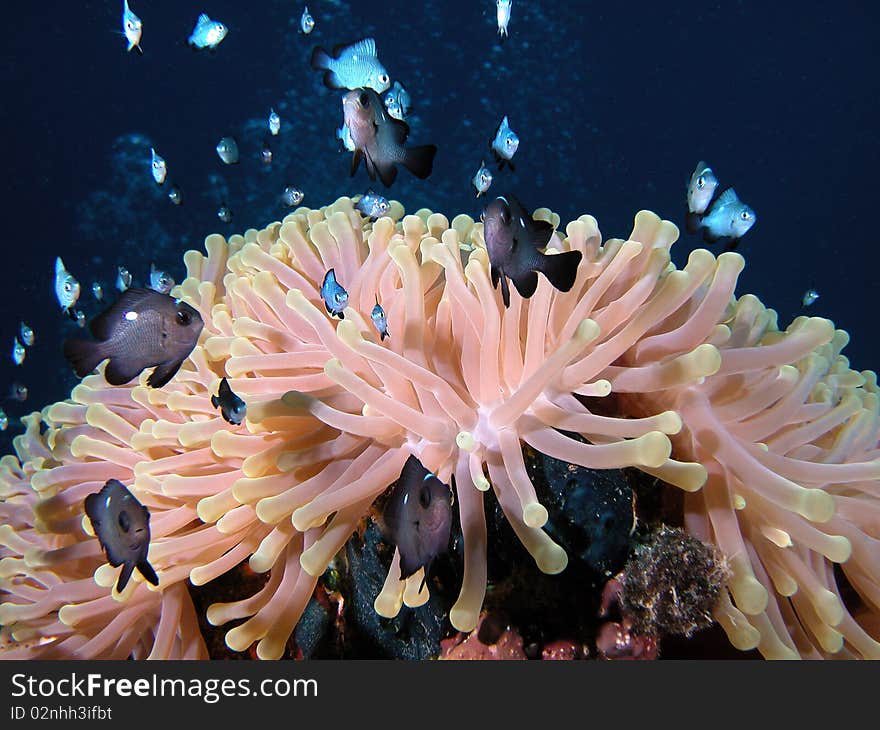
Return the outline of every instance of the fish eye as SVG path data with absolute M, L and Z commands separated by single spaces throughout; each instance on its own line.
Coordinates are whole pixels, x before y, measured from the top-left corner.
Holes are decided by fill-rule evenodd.
M 419 500 L 420 504 L 423 509 L 427 509 L 431 503 L 431 495 L 429 486 L 425 483 L 420 491 Z
M 176 312 L 176 320 L 179 325 L 184 326 L 188 326 L 191 322 L 192 318 L 189 312 L 181 309 Z
M 361 92 L 358 98 L 358 100 L 361 106 L 365 106 L 367 105 L 369 100 L 367 95 L 366 92 Z
M 705 180 L 703 176 L 700 176 L 697 181 L 697 187 L 701 189 L 705 186 Z
M 378 79 L 380 83 L 384 84 L 388 83 L 389 79 L 388 75 L 383 73 L 378 76 Z
M 72 286 L 69 282 L 65 282 L 64 287 L 65 292 L 69 292 L 72 291 Z
M 740 214 L 740 216 L 742 220 L 747 221 L 751 219 L 751 215 L 748 210 L 743 210 Z

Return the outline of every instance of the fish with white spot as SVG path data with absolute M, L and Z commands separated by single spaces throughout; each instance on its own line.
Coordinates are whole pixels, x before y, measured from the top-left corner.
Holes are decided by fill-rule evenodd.
M 373 190 L 369 190 L 368 192 L 362 195 L 355 205 L 355 209 L 363 214 L 373 221 L 387 214 L 390 209 L 390 204 L 387 198 L 374 192 Z
M 175 286 L 175 281 L 168 273 L 161 269 L 157 269 L 154 263 L 151 263 L 150 276 L 150 288 L 162 294 L 167 294 Z
M 496 0 L 496 16 L 498 32 L 500 38 L 499 42 L 503 43 L 508 36 L 508 26 L 510 19 L 512 7 L 512 0 Z
M 270 108 L 270 113 L 268 119 L 268 128 L 272 136 L 276 136 L 280 133 L 281 121 L 280 117 L 274 109 L 275 108 Z
M 304 194 L 302 190 L 293 186 L 286 186 L 281 196 L 283 204 L 290 208 L 298 205 L 304 200 Z
M 91 288 L 93 296 L 98 301 L 102 301 L 104 294 L 102 285 L 97 281 L 92 284 Z
M 332 267 L 326 273 L 320 289 L 321 296 L 328 314 L 344 319 L 344 310 L 348 303 L 349 297 L 348 293 L 338 282 L 335 275 L 335 271 Z
M 228 165 L 237 164 L 239 161 L 239 151 L 237 142 L 233 136 L 227 136 L 220 139 L 215 148 L 218 155 L 223 163 Z
M 371 312 L 371 318 L 377 330 L 380 334 L 380 341 L 384 341 L 384 339 L 390 335 L 387 328 L 387 321 L 385 312 L 378 300 L 378 296 L 376 296 L 376 303 Z
M 124 266 L 117 266 L 117 277 L 115 285 L 120 292 L 126 291 L 131 285 L 132 281 L 132 277 L 129 271 Z
M 820 296 L 819 292 L 813 287 L 811 287 L 803 294 L 802 301 L 802 308 L 806 308 L 812 305 Z

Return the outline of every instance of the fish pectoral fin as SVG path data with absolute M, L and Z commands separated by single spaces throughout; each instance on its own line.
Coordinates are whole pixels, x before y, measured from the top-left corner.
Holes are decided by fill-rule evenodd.
M 500 277 L 502 296 L 502 298 L 505 308 L 508 308 L 510 304 L 510 295 L 508 281 L 506 275 L 502 274 Z
M 135 566 L 134 563 L 128 561 L 123 563 L 121 571 L 116 584 L 116 589 L 117 593 L 121 593 L 125 588 L 129 581 Z
M 388 160 L 378 160 L 367 154 L 367 169 L 371 179 L 375 180 L 377 175 L 385 187 L 390 187 L 396 179 L 397 171 L 396 165 L 392 162 Z
M 105 380 L 112 385 L 123 385 L 129 382 L 141 373 L 144 367 L 121 356 L 117 356 L 111 355 L 104 372 Z
M 702 216 L 698 214 L 689 211 L 686 215 L 686 220 L 685 227 L 688 234 L 696 234 L 700 229 L 702 222 Z
M 157 573 L 148 561 L 145 559 L 138 562 L 136 566 L 138 570 L 144 578 L 146 580 L 154 586 L 159 586 L 159 579 Z
M 147 383 L 148 387 L 158 388 L 162 387 L 170 381 L 176 373 L 182 364 L 181 360 L 165 361 L 156 366 L 153 372 L 148 378 Z
M 534 219 L 529 216 L 524 216 L 523 222 L 528 236 L 529 243 L 537 248 L 544 248 L 549 242 L 554 230 L 553 225 L 547 221 Z
M 362 150 L 358 148 L 354 151 L 351 162 L 350 172 L 350 176 L 354 176 L 359 166 L 361 161 L 365 156 Z M 370 179 L 374 179 L 372 175 Z M 368 170 L 369 173 L 369 167 Z

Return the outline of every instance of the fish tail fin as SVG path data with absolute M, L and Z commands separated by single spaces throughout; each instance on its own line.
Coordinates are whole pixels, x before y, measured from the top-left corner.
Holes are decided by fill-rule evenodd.
M 94 370 L 106 356 L 100 343 L 88 340 L 74 339 L 69 339 L 64 342 L 63 351 L 64 355 L 79 377 L 84 377 Z
M 310 65 L 313 70 L 324 70 L 329 68 L 330 62 L 330 58 L 327 52 L 319 46 L 316 46 L 313 50 L 310 59 Z
M 417 177 L 421 179 L 427 178 L 432 172 L 434 158 L 437 151 L 437 145 L 422 145 L 406 149 L 403 161 L 404 166 Z
M 146 581 L 157 587 L 159 583 L 159 579 L 154 569 L 148 561 L 145 559 L 139 562 L 138 562 L 136 566 L 138 570 Z
M 382 332 L 380 337 L 380 341 L 384 341 L 385 337 L 390 337 L 390 333 L 386 330 Z
M 548 255 L 541 255 L 539 271 L 543 273 L 554 287 L 559 291 L 566 292 L 570 291 L 574 284 L 577 273 L 577 269 L 582 257 L 581 251 L 569 251 L 563 253 Z
M 702 221 L 702 216 L 696 213 L 688 212 L 686 218 L 686 231 L 690 234 L 696 234 L 700 229 Z

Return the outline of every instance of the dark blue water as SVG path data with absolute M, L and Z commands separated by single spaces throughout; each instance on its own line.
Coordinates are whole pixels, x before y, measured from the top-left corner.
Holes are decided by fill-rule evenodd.
M 0 393 L 17 378 L 31 389 L 27 403 L 3 402 L 11 419 L 65 396 L 76 380 L 61 356 L 60 341 L 81 332 L 60 314 L 53 292 L 53 260 L 59 254 L 84 287 L 81 302 L 89 317 L 99 310 L 88 289 L 95 279 L 111 292 L 117 264 L 131 269 L 137 283 L 145 283 L 152 260 L 182 279 L 181 254 L 215 230 L 226 234 L 264 225 L 286 213 L 278 198 L 285 185 L 299 185 L 314 208 L 371 186 L 363 169 L 349 178 L 350 154 L 341 152 L 334 132 L 342 123 L 340 93 L 328 91 L 307 64 L 311 49 L 374 35 L 383 64 L 413 95 L 410 141 L 439 145 L 433 176 L 421 182 L 403 171 L 387 195 L 399 199 L 411 213 L 423 205 L 448 214 L 481 212 L 470 184 L 497 124 L 505 113 L 521 140 L 515 171 L 498 174 L 491 193 L 512 190 L 530 206 L 550 206 L 566 221 L 585 211 L 596 215 L 605 236 L 626 236 L 636 211 L 647 207 L 683 226 L 685 182 L 701 157 L 757 211 L 758 221 L 739 246 L 747 261 L 739 292 L 752 292 L 778 311 L 782 326 L 798 314 L 802 294 L 812 283 L 822 296 L 809 313 L 829 317 L 853 336 L 846 353 L 859 370 L 880 364 L 875 328 L 878 265 L 876 177 L 880 155 L 876 32 L 880 11 L 870 3 L 675 2 L 583 3 L 514 1 L 509 41 L 497 44 L 494 2 L 309 2 L 318 26 L 309 37 L 297 32 L 302 4 L 291 2 L 131 0 L 144 24 L 142 56 L 127 52 L 120 30 L 122 1 L 45 1 L 4 6 L 0 71 L 3 172 L 0 183 L 6 285 L 0 288 Z M 230 26 L 229 35 L 213 53 L 194 52 L 184 42 L 202 10 Z M 175 208 L 149 176 L 149 146 L 164 156 L 186 202 Z M 37 343 L 21 368 L 11 362 L 12 339 L 22 318 L 37 330 Z M 268 171 L 258 161 L 270 105 L 282 114 L 282 134 L 273 140 L 274 162 Z M 236 167 L 223 166 L 213 148 L 226 133 L 237 136 L 243 159 Z M 701 241 L 684 233 L 673 252 L 679 266 Z M 223 225 L 215 215 L 223 201 L 233 209 L 233 223 Z M 0 444 L 6 452 L 14 421 Z

